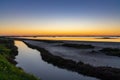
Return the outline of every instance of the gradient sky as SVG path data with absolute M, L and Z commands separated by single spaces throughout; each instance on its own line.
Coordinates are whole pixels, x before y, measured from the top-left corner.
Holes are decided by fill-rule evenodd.
M 0 35 L 81 35 L 79 36 L 88 35 L 108 35 L 119 36 L 120 34 L 120 0 L 0 0 Z

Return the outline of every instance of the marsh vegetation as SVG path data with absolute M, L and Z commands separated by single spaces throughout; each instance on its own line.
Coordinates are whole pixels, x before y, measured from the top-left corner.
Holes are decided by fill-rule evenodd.
M 32 75 L 26 73 L 20 68 L 18 68 L 14 65 L 18 63 L 15 61 L 14 60 L 16 54 L 17 56 L 17 47 L 15 47 L 14 42 L 13 40 L 8 39 L 4 38 L 0 38 L 0 80 L 40 80 L 36 78 Z

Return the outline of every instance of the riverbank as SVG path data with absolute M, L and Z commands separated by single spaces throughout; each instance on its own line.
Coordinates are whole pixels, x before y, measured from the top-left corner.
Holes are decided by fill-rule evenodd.
M 15 57 L 18 53 L 17 48 L 14 44 L 14 41 L 11 39 L 4 38 L 0 38 L 0 80 L 40 80 L 36 78 L 32 75 L 26 73 L 21 69 L 16 67 L 15 64 L 17 64 L 16 60 L 15 62 L 14 59 Z
M 101 46 L 101 49 L 97 50 L 92 50 L 91 53 L 102 53 L 109 56 L 116 56 L 120 57 L 120 45 L 119 47 L 120 43 L 120 42 L 116 42 L 112 41 L 114 42 L 110 41 L 112 42 L 108 41 L 109 42 L 103 41 L 96 41 L 98 40 L 94 41 L 89 41 L 89 38 L 87 42 L 86 40 L 84 41 L 85 40 L 78 41 L 72 40 L 74 41 L 70 40 L 63 40 L 65 39 L 61 40 L 63 39 L 57 40 L 51 40 L 47 39 L 49 40 L 40 38 L 37 39 L 35 38 L 19 37 L 21 38 L 17 37 L 19 38 L 14 38 L 12 39 L 19 40 L 26 40 L 39 41 L 49 43 L 63 43 L 62 46 L 69 47 L 77 48 L 82 49 L 90 49 L 91 48 L 92 49 L 96 47 L 97 45 L 99 49 Z M 114 46 L 115 44 L 115 48 Z M 119 46 L 116 46 L 117 45 Z
M 48 42 L 39 40 L 41 41 L 25 40 L 24 41 L 32 45 L 36 46 L 41 47 L 49 51 L 52 55 L 59 56 L 63 58 L 72 60 L 76 62 L 82 61 L 83 62 L 86 64 L 89 64 L 96 67 L 102 66 L 106 66 L 116 68 L 120 68 L 120 58 L 116 56 L 111 56 L 107 55 L 101 51 L 100 50 L 107 47 L 116 48 L 120 48 L 120 43 L 101 43 L 97 42 L 99 43 L 94 42 L 96 43 L 92 42 L 73 42 L 69 41 L 57 42 L 59 41 L 51 42 L 52 41 Z M 74 45 L 76 44 L 80 46 L 81 46 L 81 43 L 82 44 L 84 44 L 84 46 L 82 45 L 82 46 L 82 47 L 78 48 L 76 48 L 73 46 L 69 47 L 67 46 L 63 46 L 63 44 L 74 44 Z M 88 48 L 90 47 L 85 48 L 85 46 L 89 46 L 90 45 L 91 45 L 95 48 Z
M 109 67 L 105 66 L 101 66 L 97 67 L 87 64 L 81 61 L 77 62 L 71 59 L 68 59 L 64 57 L 64 58 L 58 55 L 55 55 L 49 51 L 51 49 L 51 51 L 52 49 L 48 44 L 46 45 L 46 43 L 42 44 L 44 43 L 40 41 L 36 42 L 36 41 L 31 42 L 33 41 L 23 41 L 31 48 L 36 49 L 40 51 L 41 53 L 42 59 L 47 62 L 52 64 L 61 68 L 63 68 L 73 71 L 77 72 L 81 74 L 84 74 L 85 75 L 99 78 L 103 80 L 120 80 L 120 69 L 116 68 Z M 56 44 L 50 44 L 56 46 L 53 48 L 57 47 Z M 49 48 L 51 48 L 49 50 L 48 48 Z M 49 47 L 48 47 L 47 46 L 49 46 Z M 51 46 L 52 47 L 54 46 Z

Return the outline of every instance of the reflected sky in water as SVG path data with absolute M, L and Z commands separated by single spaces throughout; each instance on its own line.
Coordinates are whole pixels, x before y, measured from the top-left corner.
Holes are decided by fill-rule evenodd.
M 45 62 L 41 59 L 40 52 L 38 51 L 27 47 L 23 42 L 19 41 L 15 41 L 15 45 L 18 47 L 18 51 L 19 51 L 18 55 L 17 55 L 15 60 L 18 62 L 17 66 L 22 68 L 23 69 L 28 73 L 34 74 L 35 76 L 39 77 L 43 80 L 98 80 L 98 79 L 90 77 L 84 76 L 75 72 L 70 71 L 56 67 L 51 64 L 49 64 L 46 62 Z
M 21 38 L 34 39 L 41 40 L 39 39 L 48 40 L 64 40 L 77 41 L 94 41 L 107 42 L 120 42 L 120 37 L 18 37 Z

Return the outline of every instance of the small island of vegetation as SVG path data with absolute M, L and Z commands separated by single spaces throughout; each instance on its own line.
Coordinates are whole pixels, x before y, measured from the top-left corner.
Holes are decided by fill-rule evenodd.
M 95 48 L 95 46 L 87 44 L 68 44 L 66 43 L 61 46 L 63 46 L 76 48 L 81 49 L 91 49 Z
M 104 48 L 100 50 L 102 52 L 106 54 L 107 55 L 115 56 L 119 56 L 120 58 L 120 49 L 116 48 Z

